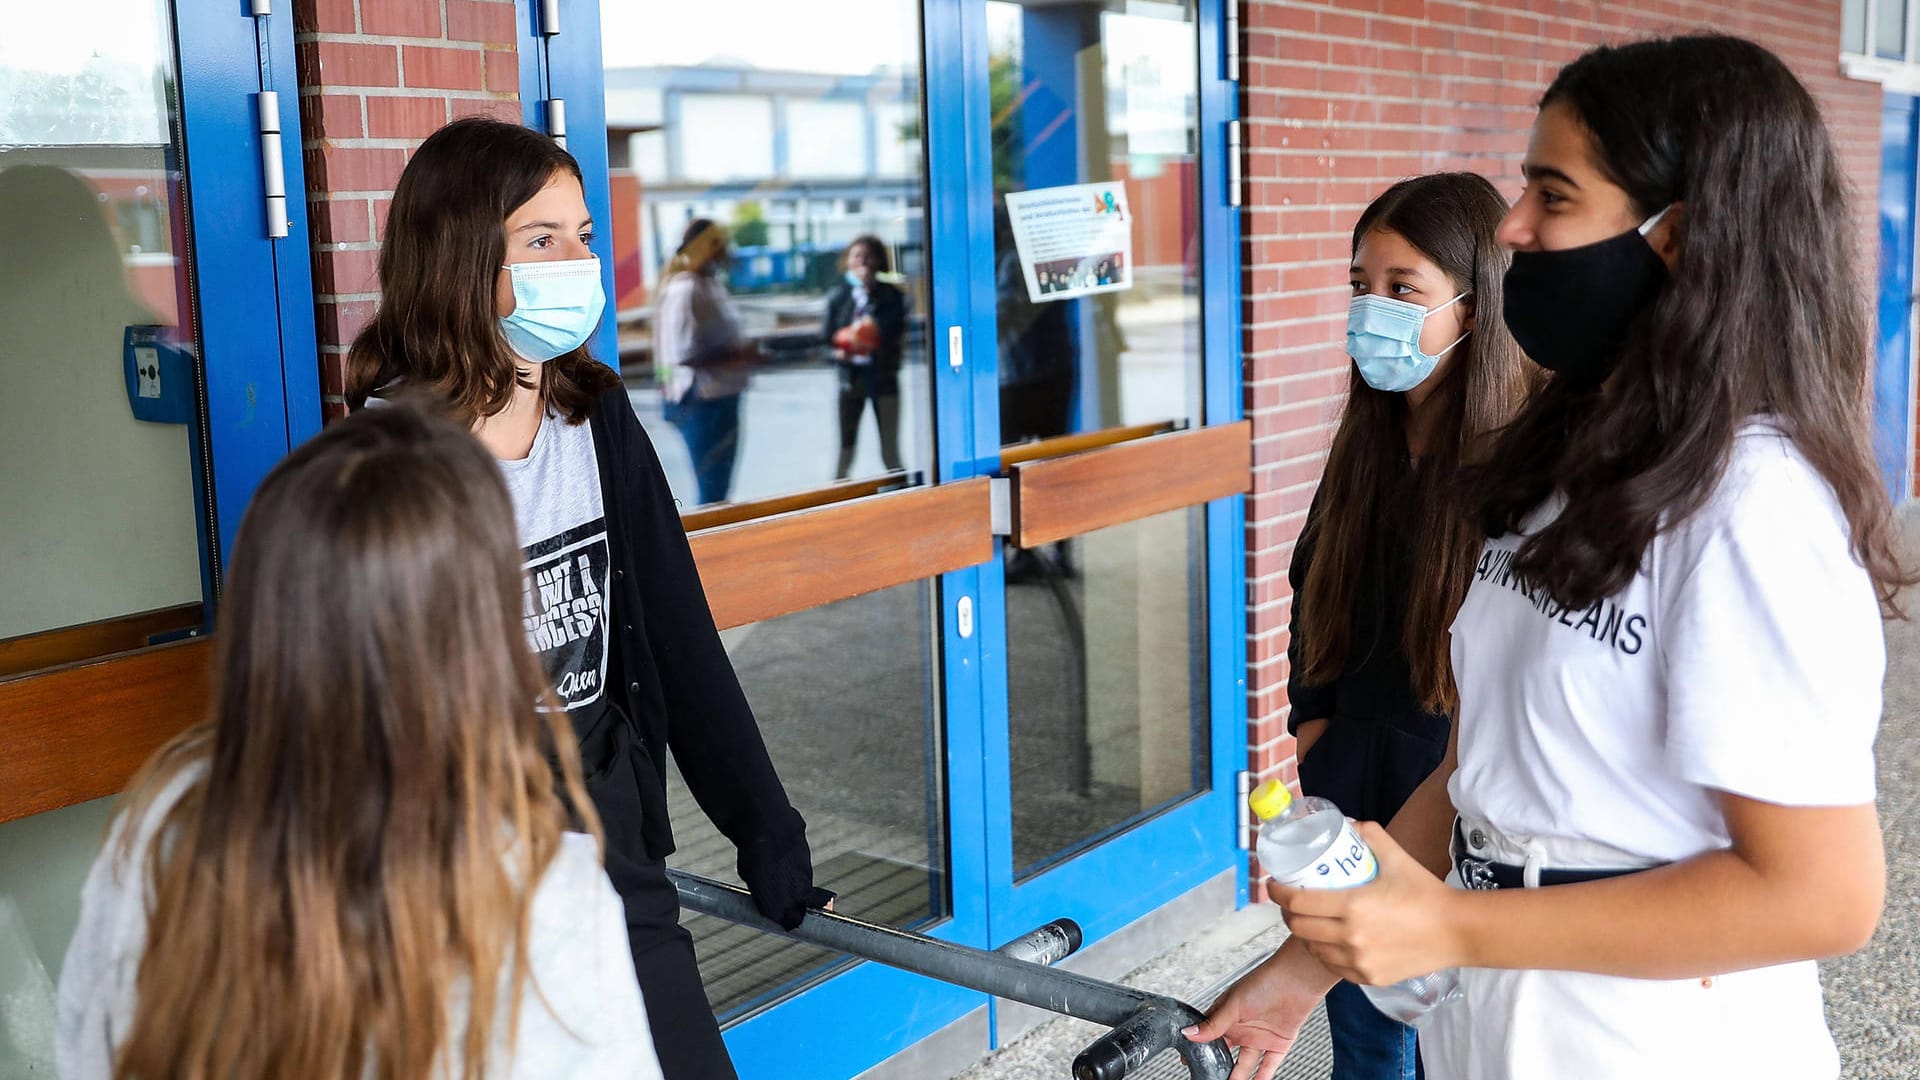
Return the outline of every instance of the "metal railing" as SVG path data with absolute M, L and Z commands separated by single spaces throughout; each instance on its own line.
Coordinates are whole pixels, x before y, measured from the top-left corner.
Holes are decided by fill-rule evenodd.
M 1048 967 L 1078 949 L 1081 930 L 1069 920 L 1056 920 L 991 952 L 825 911 L 808 911 L 798 928 L 788 932 L 758 913 L 747 890 L 682 871 L 668 870 L 685 908 L 752 928 L 1108 1027 L 1076 1057 L 1071 1069 L 1074 1080 L 1122 1080 L 1168 1049 L 1180 1056 L 1194 1080 L 1226 1080 L 1234 1062 L 1224 1040 L 1196 1044 L 1183 1036 L 1180 1030 L 1202 1019 L 1203 1013 L 1183 1001 Z

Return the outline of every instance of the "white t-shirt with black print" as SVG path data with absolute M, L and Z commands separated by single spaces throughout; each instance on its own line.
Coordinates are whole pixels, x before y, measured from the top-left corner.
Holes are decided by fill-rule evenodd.
M 551 412 L 543 418 L 526 459 L 498 462 L 512 501 L 518 535 L 525 555 L 526 591 L 525 620 L 529 645 L 542 662 L 569 713 L 604 708 L 609 670 L 611 604 L 609 541 L 591 425 L 571 425 Z
M 1731 846 L 1718 791 L 1787 807 L 1870 804 L 1876 793 L 1873 747 L 1881 712 L 1885 651 L 1882 621 L 1871 577 L 1851 553 L 1848 524 L 1831 489 L 1778 426 L 1757 419 L 1739 432 L 1724 476 L 1704 508 L 1654 539 L 1628 588 L 1583 610 L 1567 610 L 1511 568 L 1520 535 L 1489 541 L 1452 630 L 1452 657 L 1460 694 L 1458 765 L 1448 788 L 1459 814 L 1551 866 L 1632 866 L 1677 861 Z M 1694 1075 L 1832 1077 L 1839 1071 L 1813 962 L 1801 962 L 1704 979 L 1638 980 L 1571 972 L 1465 970 L 1466 1009 L 1446 1009 L 1421 1037 L 1429 1073 L 1450 1080 L 1561 1075 L 1572 1061 L 1592 1078 Z M 1522 527 L 1529 535 L 1551 521 L 1564 503 L 1556 498 L 1535 512 Z

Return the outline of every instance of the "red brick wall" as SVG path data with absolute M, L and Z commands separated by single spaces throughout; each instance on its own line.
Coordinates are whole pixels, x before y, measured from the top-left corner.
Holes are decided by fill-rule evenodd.
M 1879 170 L 1879 86 L 1843 79 L 1839 70 L 1841 0 L 1361 0 L 1246 0 L 1242 113 L 1248 184 L 1244 228 L 1246 406 L 1255 428 L 1255 486 L 1247 507 L 1251 769 L 1295 782 L 1293 740 L 1285 735 L 1289 591 L 1286 575 L 1293 542 L 1315 487 L 1348 379 L 1343 343 L 1349 230 L 1367 201 L 1395 179 L 1421 173 L 1462 168 L 1486 174 L 1511 198 L 1521 190 L 1517 170 L 1538 96 L 1557 69 L 1596 43 L 1707 26 L 1753 38 L 1781 53 L 1822 101 L 1859 194 L 1855 206 L 1865 244 L 1871 245 Z
M 514 0 L 296 0 L 294 8 L 305 162 L 313 240 L 313 271 L 324 411 L 329 419 L 345 414 L 342 364 L 347 344 L 372 313 L 378 293 L 375 272 L 379 236 L 394 185 L 413 147 L 448 120 L 480 112 L 520 120 L 516 11 Z

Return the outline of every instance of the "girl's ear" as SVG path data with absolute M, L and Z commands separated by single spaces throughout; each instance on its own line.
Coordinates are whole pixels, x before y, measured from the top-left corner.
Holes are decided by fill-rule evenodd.
M 1475 296 L 1469 295 L 1460 301 L 1460 305 L 1463 310 L 1463 315 L 1461 327 L 1463 333 L 1472 331 L 1475 327 Z

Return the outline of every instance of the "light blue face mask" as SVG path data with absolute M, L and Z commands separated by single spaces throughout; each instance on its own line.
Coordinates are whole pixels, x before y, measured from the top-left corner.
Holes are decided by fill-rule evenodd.
M 1369 294 L 1355 296 L 1351 302 L 1347 335 L 1347 348 L 1366 384 L 1384 392 L 1405 392 L 1416 388 L 1430 376 L 1442 357 L 1467 336 L 1466 332 L 1438 353 L 1429 355 L 1420 350 L 1419 342 L 1426 318 L 1431 314 L 1443 310 L 1470 294 L 1464 293 L 1430 310 L 1410 301 Z
M 504 267 L 510 275 L 515 301 L 514 312 L 500 320 L 503 335 L 516 353 L 530 362 L 543 363 L 578 349 L 590 338 L 604 310 L 605 298 L 598 257 L 576 260 L 513 263 Z

